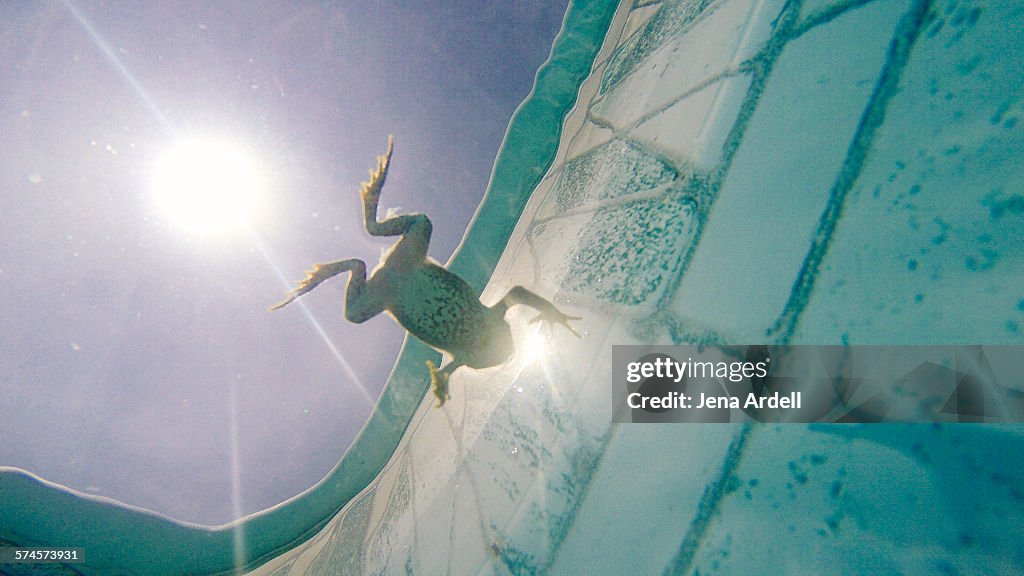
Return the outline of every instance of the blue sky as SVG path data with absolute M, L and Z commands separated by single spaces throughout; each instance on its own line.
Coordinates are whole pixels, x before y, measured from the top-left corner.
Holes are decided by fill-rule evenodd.
M 0 465 L 21 467 L 52 481 L 194 522 L 220 523 L 279 502 L 314 484 L 335 464 L 363 423 L 394 362 L 404 331 L 384 315 L 357 326 L 343 319 L 343 277 L 304 298 L 309 314 L 294 305 L 272 314 L 265 309 L 285 294 L 281 276 L 295 282 L 313 262 L 359 256 L 372 267 L 390 241 L 369 237 L 362 228 L 357 188 L 393 133 L 397 146 L 381 206 L 428 213 L 434 221 L 433 258 L 448 260 L 481 199 L 507 123 L 517 105 L 525 98 L 560 26 L 566 2 L 398 2 L 78 2 L 0 3 L 0 208 Z M 154 197 L 154 171 L 177 141 L 203 139 L 231 143 L 257 170 L 263 193 L 246 226 L 224 234 L 197 234 L 172 218 Z

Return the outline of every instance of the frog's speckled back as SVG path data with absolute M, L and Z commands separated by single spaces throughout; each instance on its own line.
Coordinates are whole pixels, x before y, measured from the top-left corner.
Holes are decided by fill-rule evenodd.
M 436 264 L 428 263 L 422 267 L 395 282 L 390 286 L 392 297 L 389 310 L 404 328 L 417 337 L 432 346 L 451 352 L 465 351 L 473 348 L 473 342 L 479 339 L 481 328 L 491 323 L 487 317 L 496 314 L 481 304 L 474 290 L 460 277 Z M 499 324 L 504 322 L 498 318 Z

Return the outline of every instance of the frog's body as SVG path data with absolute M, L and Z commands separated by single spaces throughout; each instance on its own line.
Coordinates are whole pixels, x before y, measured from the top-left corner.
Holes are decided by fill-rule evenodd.
M 378 166 L 361 190 L 365 228 L 373 236 L 402 236 L 367 280 L 365 262 L 357 259 L 349 259 L 316 265 L 285 301 L 271 308 L 281 308 L 329 278 L 346 271 L 352 272 L 347 288 L 345 316 L 352 322 L 361 323 L 387 310 L 407 331 L 431 346 L 449 353 L 453 360 L 440 371 L 428 362 L 435 395 L 441 404 L 448 398 L 447 377 L 458 367 L 485 368 L 502 364 L 514 354 L 511 330 L 504 317 L 508 307 L 517 304 L 527 304 L 542 313 L 534 319 L 560 323 L 575 334 L 567 321 L 577 318 L 564 315 L 548 301 L 520 286 L 513 287 L 495 306 L 485 307 L 472 288 L 459 276 L 445 269 L 426 255 L 433 226 L 428 217 L 420 213 L 394 216 L 379 222 L 376 216 L 381 189 L 385 180 L 393 147 L 390 137 L 387 153 L 378 158 Z

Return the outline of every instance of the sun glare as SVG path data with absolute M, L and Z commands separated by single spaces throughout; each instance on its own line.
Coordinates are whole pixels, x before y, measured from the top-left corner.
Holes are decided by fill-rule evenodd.
M 185 140 L 171 147 L 157 162 L 153 176 L 153 194 L 158 205 L 170 220 L 192 233 L 205 236 L 222 234 L 236 230 L 249 221 L 260 200 L 263 183 L 256 165 L 238 148 L 228 143 L 214 140 Z
M 550 346 L 550 336 L 543 334 L 541 327 L 533 328 L 531 327 L 524 335 L 523 341 L 521 345 L 522 349 L 520 354 L 524 364 L 530 364 L 541 360 L 545 357 Z

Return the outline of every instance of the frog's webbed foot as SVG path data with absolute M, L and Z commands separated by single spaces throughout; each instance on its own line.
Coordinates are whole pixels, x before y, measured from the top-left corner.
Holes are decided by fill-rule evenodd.
M 443 406 L 446 401 L 451 398 L 448 387 L 450 370 L 438 370 L 432 360 L 427 360 L 426 363 L 430 375 L 433 393 L 439 402 L 437 406 L 439 408 Z
M 370 181 L 362 183 L 360 194 L 363 202 L 364 208 L 368 210 L 372 209 L 373 214 L 375 215 L 382 188 L 386 178 L 391 157 L 393 150 L 393 138 L 389 136 L 387 149 L 384 155 L 378 156 L 376 169 L 370 171 Z
M 536 323 L 541 321 L 549 323 L 551 325 L 559 324 L 563 326 L 578 339 L 582 337 L 568 322 L 572 320 L 581 320 L 581 317 L 567 315 L 552 307 L 551 309 L 544 311 L 534 318 L 530 320 L 530 324 Z
M 268 308 L 270 310 L 280 309 L 303 295 L 311 291 L 324 281 L 342 272 L 352 270 L 365 270 L 365 265 L 357 259 L 349 259 L 323 264 L 316 264 L 307 274 L 306 278 L 290 291 L 288 297 L 283 301 Z

